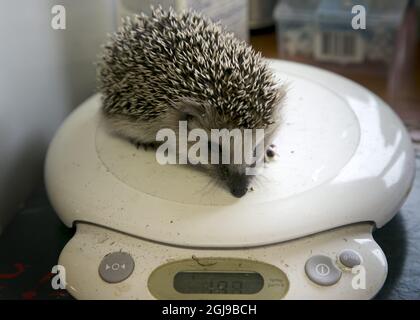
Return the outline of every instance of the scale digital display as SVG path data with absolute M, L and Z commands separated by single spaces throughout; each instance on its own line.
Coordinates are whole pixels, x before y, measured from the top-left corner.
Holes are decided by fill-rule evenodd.
M 194 271 L 185 271 L 176 273 L 173 280 L 173 285 L 176 291 L 183 294 L 255 294 L 262 290 L 264 283 L 263 277 L 258 272 L 216 272 Z

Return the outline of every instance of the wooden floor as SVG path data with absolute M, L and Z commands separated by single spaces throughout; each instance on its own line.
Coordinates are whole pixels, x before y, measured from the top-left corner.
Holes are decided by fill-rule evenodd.
M 420 142 L 420 44 L 418 40 L 414 40 L 411 45 L 409 45 L 403 50 L 403 55 L 399 60 L 399 64 L 393 68 L 388 73 L 382 72 L 377 73 L 361 72 L 356 72 L 342 67 L 338 68 L 331 66 L 327 69 L 338 73 L 366 87 L 379 96 L 389 104 L 403 120 L 410 131 L 412 137 L 415 142 Z M 251 36 L 251 44 L 257 50 L 262 52 L 263 56 L 270 58 L 281 58 L 278 52 L 275 33 L 273 30 L 267 32 Z M 300 62 L 309 62 L 304 60 Z

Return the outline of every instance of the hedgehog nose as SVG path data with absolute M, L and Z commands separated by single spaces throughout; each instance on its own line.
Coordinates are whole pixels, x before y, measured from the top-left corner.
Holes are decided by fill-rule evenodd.
M 231 192 L 232 195 L 238 198 L 240 198 L 244 196 L 247 192 L 248 191 L 249 179 L 245 174 L 231 173 L 230 177 L 229 178 L 229 188 Z
M 232 195 L 238 198 L 239 198 L 243 197 L 246 193 L 247 192 L 247 188 L 239 187 L 233 187 L 231 190 Z

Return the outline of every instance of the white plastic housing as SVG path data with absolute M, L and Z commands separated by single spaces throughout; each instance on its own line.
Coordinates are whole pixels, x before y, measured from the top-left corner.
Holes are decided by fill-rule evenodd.
M 151 288 L 150 276 L 154 270 L 169 262 L 187 259 L 199 260 L 207 257 L 211 258 L 218 257 L 247 259 L 251 264 L 255 261 L 271 264 L 286 273 L 289 287 L 284 297 L 275 296 L 263 297 L 268 299 L 369 299 L 375 296 L 385 281 L 387 273 L 387 261 L 382 251 L 372 237 L 372 226 L 367 223 L 344 227 L 283 243 L 253 248 L 240 248 L 229 250 L 185 248 L 169 246 L 140 239 L 107 229 L 83 223 L 78 223 L 76 234 L 66 246 L 60 256 L 59 264 L 64 266 L 66 271 L 67 290 L 77 299 L 156 299 Z M 98 268 L 104 256 L 111 252 L 128 252 L 135 262 L 135 268 L 130 277 L 119 283 L 111 284 L 102 280 L 98 273 Z M 304 267 L 307 260 L 313 256 L 321 254 L 330 257 L 342 273 L 340 280 L 332 286 L 321 286 L 311 281 L 305 273 Z M 360 269 L 353 270 L 343 267 L 338 261 L 340 252 L 345 249 L 356 250 L 363 260 Z M 230 295 L 208 294 L 205 299 L 233 299 Z M 171 282 L 161 283 L 161 290 L 171 290 Z M 187 294 L 176 299 L 196 299 L 200 296 Z M 243 299 L 258 299 L 258 295 L 252 296 L 244 295 Z M 177 271 L 189 271 L 181 269 Z
M 282 111 L 282 127 L 275 141 L 278 147 L 278 157 L 267 165 L 263 174 L 243 198 L 234 198 L 224 189 L 209 185 L 210 179 L 207 175 L 184 165 L 160 165 L 155 162 L 155 152 L 138 150 L 128 142 L 109 134 L 102 125 L 99 111 L 101 99 L 97 94 L 82 105 L 65 121 L 52 142 L 46 160 L 46 184 L 52 204 L 66 225 L 71 226 L 76 221 L 82 221 L 106 227 L 141 238 L 179 246 L 217 248 L 249 247 L 276 243 L 359 222 L 372 221 L 379 228 L 392 218 L 408 194 L 414 175 L 414 158 L 410 139 L 401 121 L 383 101 L 366 89 L 342 77 L 316 68 L 290 62 L 270 61 L 271 65 L 281 81 L 289 82 L 288 102 Z

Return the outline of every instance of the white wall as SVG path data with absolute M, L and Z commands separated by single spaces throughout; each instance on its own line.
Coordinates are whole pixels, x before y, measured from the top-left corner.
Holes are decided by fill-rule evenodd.
M 40 181 L 45 152 L 52 135 L 66 115 L 76 106 L 95 91 L 95 69 L 93 63 L 106 34 L 114 29 L 115 23 L 114 4 L 112 0 L 68 0 L 62 1 L 40 0 L 12 0 L 0 2 L 0 186 L 0 231 L 20 204 Z M 57 4 L 65 5 L 67 30 L 52 30 L 51 25 L 51 7 Z

